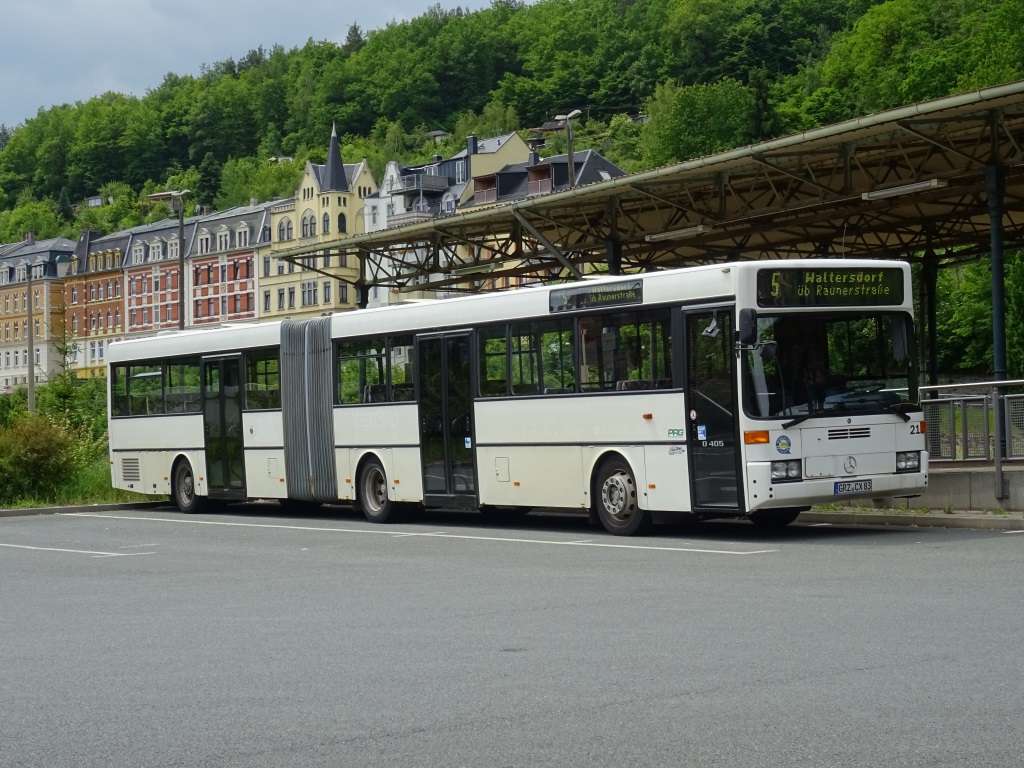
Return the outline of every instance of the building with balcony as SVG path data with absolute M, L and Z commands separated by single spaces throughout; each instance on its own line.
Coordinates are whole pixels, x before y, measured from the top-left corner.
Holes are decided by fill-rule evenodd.
M 475 203 L 473 197 L 477 173 L 490 178 L 499 168 L 528 158 L 529 148 L 517 133 L 479 140 L 474 136 L 467 137 L 466 147 L 448 159 L 436 154 L 429 163 L 415 166 L 404 165 L 393 161 L 388 163 L 379 191 L 365 199 L 368 232 L 415 223 L 452 214 Z M 389 303 L 396 297 L 385 289 L 375 286 L 370 289 L 367 306 L 378 306 Z M 434 294 L 411 292 L 402 298 L 425 298 Z M 410 250 L 410 260 L 420 261 L 422 255 Z

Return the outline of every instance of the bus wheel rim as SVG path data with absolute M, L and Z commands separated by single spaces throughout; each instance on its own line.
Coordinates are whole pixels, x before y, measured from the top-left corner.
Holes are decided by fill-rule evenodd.
M 366 480 L 364 485 L 364 489 L 368 504 L 374 512 L 379 512 L 383 507 L 386 501 L 386 487 L 383 472 L 377 467 L 371 467 L 367 472 Z
M 618 472 L 605 479 L 602 488 L 602 503 L 609 516 L 619 522 L 627 520 L 635 509 L 635 502 L 631 489 L 632 483 L 630 478 L 624 473 Z

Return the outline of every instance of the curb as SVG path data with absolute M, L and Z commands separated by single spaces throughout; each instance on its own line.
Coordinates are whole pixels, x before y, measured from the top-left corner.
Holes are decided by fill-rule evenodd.
M 1016 517 L 967 515 L 926 515 L 908 514 L 904 515 L 863 513 L 829 512 L 805 512 L 800 515 L 797 522 L 805 524 L 852 525 L 874 526 L 998 530 L 1024 530 L 1024 519 Z M 157 509 L 174 507 L 169 501 L 155 501 L 153 502 L 100 504 L 54 507 L 0 509 L 0 518 L 74 513 Z
M 1024 530 L 1024 520 L 1018 517 L 959 515 L 920 515 L 910 514 L 904 515 L 861 513 L 826 513 L 804 512 L 799 517 L 797 522 L 814 524 L 882 526 L 903 527 L 922 527 L 1001 530 Z
M 0 509 L 0 518 L 8 517 L 77 513 L 82 512 L 93 512 L 114 511 L 138 509 L 151 509 L 170 506 L 170 501 L 156 502 L 116 503 L 70 506 L 5 509 Z

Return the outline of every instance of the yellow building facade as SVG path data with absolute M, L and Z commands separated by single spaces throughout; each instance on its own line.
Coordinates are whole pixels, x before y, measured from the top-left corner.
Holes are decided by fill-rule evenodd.
M 278 253 L 294 248 L 334 240 L 346 234 L 357 234 L 365 231 L 363 198 L 376 192 L 377 185 L 365 159 L 355 164 L 343 164 L 337 134 L 333 131 L 326 165 L 307 163 L 295 197 L 271 208 L 271 238 L 269 248 L 261 249 L 259 270 L 258 307 L 260 320 L 298 319 L 320 316 L 356 308 L 357 297 L 354 285 L 360 276 L 358 260 L 329 253 L 320 253 L 304 258 L 306 266 L 285 262 L 277 257 Z

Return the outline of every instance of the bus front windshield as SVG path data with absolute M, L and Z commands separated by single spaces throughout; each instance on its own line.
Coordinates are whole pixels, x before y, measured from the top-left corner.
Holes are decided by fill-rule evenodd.
M 757 343 L 743 350 L 743 401 L 746 414 L 756 418 L 794 418 L 801 420 L 815 416 L 875 413 L 902 413 L 900 405 L 908 400 L 909 340 L 911 321 L 908 315 L 900 313 L 848 312 L 757 315 Z

